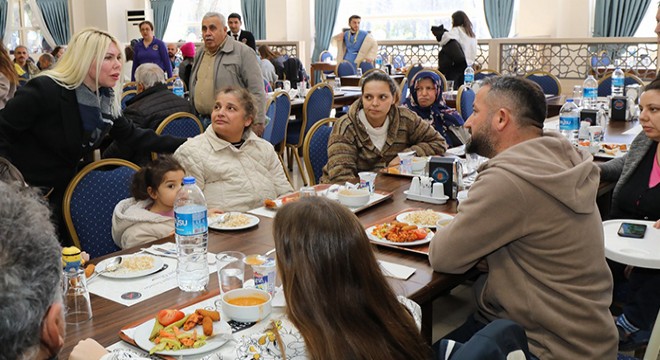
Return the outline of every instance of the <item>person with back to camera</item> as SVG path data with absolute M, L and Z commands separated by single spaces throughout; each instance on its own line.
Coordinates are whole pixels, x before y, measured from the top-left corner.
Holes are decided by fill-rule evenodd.
M 323 170 L 322 183 L 339 183 L 356 180 L 360 171 L 376 171 L 383 168 L 399 164 L 398 152 L 416 151 L 416 156 L 443 155 L 447 148 L 447 143 L 437 131 L 409 109 L 398 106 L 398 89 L 391 77 L 381 71 L 374 71 L 363 77 L 361 98 L 354 102 L 347 113 L 334 124 L 328 143 L 328 161 Z
M 411 87 L 409 95 L 404 104 L 407 107 L 433 126 L 442 136 L 446 140 L 449 148 L 463 145 L 468 141 L 470 136 L 466 129 L 463 127 L 464 121 L 460 114 L 454 109 L 448 107 L 442 98 L 443 89 L 439 75 L 432 71 L 422 70 L 415 75 L 414 82 Z
M 137 42 L 133 48 L 134 52 L 131 81 L 135 81 L 135 72 L 137 67 L 145 63 L 154 63 L 161 67 L 166 74 L 168 79 L 172 77 L 172 68 L 167 50 L 167 46 L 162 40 L 158 39 L 154 36 L 154 27 L 152 22 L 146 20 L 139 23 L 139 27 L 142 38 Z
M 287 204 L 278 211 L 273 224 L 273 235 L 277 256 L 277 267 L 287 305 L 286 314 L 277 329 L 282 341 L 279 346 L 285 349 L 287 358 L 332 359 L 431 359 L 431 350 L 419 333 L 421 321 L 421 310 L 418 305 L 402 296 L 397 298 L 384 277 L 375 257 L 370 243 L 358 218 L 341 204 L 321 197 L 314 197 Z M 239 343 L 237 349 L 244 349 L 251 345 L 259 346 L 252 337 L 243 337 Z
M 609 310 L 612 294 L 612 277 L 606 265 L 602 223 L 596 200 L 599 184 L 599 171 L 589 152 L 574 147 L 566 138 L 555 132 L 542 130 L 547 111 L 545 97 L 540 87 L 529 80 L 509 76 L 486 78 L 476 95 L 474 111 L 465 124 L 472 137 L 465 150 L 491 159 L 479 167 L 479 174 L 450 224 L 438 230 L 430 243 L 429 261 L 435 271 L 449 273 L 464 273 L 474 267 L 484 272 L 474 284 L 478 310 L 458 328 L 445 337 L 460 342 L 467 340 L 487 324 L 499 319 L 508 319 L 519 323 L 525 330 L 530 351 L 539 359 L 616 359 L 617 333 Z
M 466 13 L 462 11 L 457 11 L 452 14 L 452 29 L 443 33 L 438 45 L 443 46 L 452 40 L 456 40 L 460 45 L 465 57 L 466 65 L 471 66 L 475 63 L 477 52 L 477 41 L 472 24 Z M 463 84 L 463 73 L 465 69 L 458 69 L 444 74 L 448 80 L 454 80 L 456 89 Z
M 284 173 L 283 167 L 273 147 L 270 143 L 254 134 L 250 126 L 257 114 L 255 97 L 244 88 L 227 87 L 219 90 L 212 113 L 212 123 L 203 134 L 190 139 L 175 152 L 174 156 L 183 166 L 188 176 L 195 176 L 197 184 L 204 193 L 208 206 L 225 211 L 245 211 L 261 206 L 266 199 L 274 199 L 293 190 Z
M 643 131 L 638 134 L 633 141 L 628 152 L 623 156 L 600 164 L 602 181 L 617 182 L 613 191 L 610 215 L 611 219 L 631 219 L 656 221 L 654 228 L 660 228 L 660 77 L 656 79 L 646 86 L 640 97 L 640 111 L 639 121 Z M 623 351 L 635 350 L 648 344 L 650 333 L 660 308 L 660 270 L 636 267 L 632 268 L 609 260 L 615 281 L 615 296 L 620 293 L 619 289 L 628 283 L 628 295 L 624 302 L 622 314 L 617 317 L 616 324 L 619 331 L 619 349 Z
M 0 156 L 5 157 L 20 170 L 29 185 L 41 188 L 49 200 L 54 221 L 59 227 L 60 240 L 66 245 L 70 243 L 62 214 L 62 201 L 66 187 L 82 165 L 80 160 L 90 155 L 107 135 L 120 141 L 120 146 L 162 153 L 172 152 L 186 140 L 167 136 L 160 137 L 152 130 L 140 129 L 121 116 L 119 100 L 112 89 L 120 78 L 122 64 L 119 43 L 111 34 L 97 29 L 86 29 L 74 35 L 64 55 L 52 70 L 44 72 L 27 83 L 6 106 L 0 114 Z
M 196 49 L 193 42 L 187 42 L 181 46 L 180 50 L 183 57 L 183 59 L 179 66 L 179 76 L 186 86 L 187 90 L 189 87 L 190 74 L 192 70 Z

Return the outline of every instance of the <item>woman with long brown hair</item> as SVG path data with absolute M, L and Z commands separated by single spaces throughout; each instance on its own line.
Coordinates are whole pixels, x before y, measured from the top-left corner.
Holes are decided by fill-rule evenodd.
M 18 77 L 14 69 L 14 64 L 9 55 L 4 45 L 0 43 L 0 109 L 4 108 L 7 101 L 13 97 L 18 84 Z
M 443 36 L 439 43 L 441 47 L 453 39 L 458 41 L 465 55 L 465 57 L 468 67 L 474 64 L 476 58 L 477 46 L 477 42 L 472 23 L 465 12 L 461 11 L 457 11 L 452 14 L 452 29 Z
M 273 232 L 277 255 L 277 264 L 287 305 L 286 315 L 302 336 L 308 359 L 427 359 L 431 357 L 430 347 L 426 345 L 419 332 L 418 325 L 406 306 L 417 305 L 402 297 L 399 301 L 383 276 L 363 227 L 353 213 L 336 202 L 320 197 L 312 197 L 288 204 L 279 210 L 274 221 Z

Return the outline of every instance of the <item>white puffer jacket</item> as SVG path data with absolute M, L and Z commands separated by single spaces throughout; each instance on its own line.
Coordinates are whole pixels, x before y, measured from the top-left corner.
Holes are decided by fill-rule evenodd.
M 122 248 L 128 248 L 163 238 L 168 236 L 174 232 L 174 220 L 172 217 L 164 216 L 145 209 L 151 205 L 152 200 L 144 200 L 138 201 L 134 198 L 128 198 L 119 202 L 116 206 L 114 210 L 112 222 L 112 235 L 113 239 L 118 246 Z
M 246 211 L 261 206 L 266 198 L 273 199 L 281 195 L 291 192 L 292 188 L 284 173 L 283 168 L 273 147 L 270 143 L 260 138 L 250 131 L 244 135 L 245 142 L 240 148 L 236 148 L 230 143 L 219 138 L 210 125 L 203 134 L 189 140 L 178 148 L 174 156 L 182 165 L 186 171 L 186 176 L 195 176 L 197 184 L 203 191 L 209 208 L 215 208 L 225 211 Z

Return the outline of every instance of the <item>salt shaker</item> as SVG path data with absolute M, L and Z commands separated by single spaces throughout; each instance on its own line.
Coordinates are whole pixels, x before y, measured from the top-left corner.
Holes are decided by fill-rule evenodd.
M 418 195 L 420 194 L 421 186 L 420 177 L 417 176 L 412 179 L 410 187 L 408 191 L 408 193 L 414 195 Z

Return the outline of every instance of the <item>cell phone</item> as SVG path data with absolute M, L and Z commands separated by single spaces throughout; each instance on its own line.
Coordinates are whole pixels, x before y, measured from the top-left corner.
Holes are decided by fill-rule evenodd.
M 641 224 L 625 223 L 625 222 L 620 225 L 620 227 L 618 231 L 618 235 L 623 237 L 638 238 L 643 238 L 646 231 L 647 225 Z

